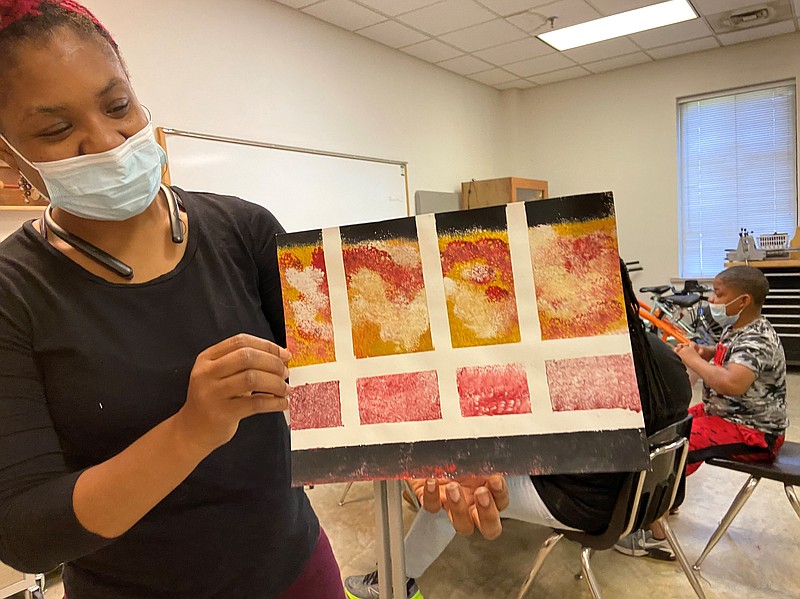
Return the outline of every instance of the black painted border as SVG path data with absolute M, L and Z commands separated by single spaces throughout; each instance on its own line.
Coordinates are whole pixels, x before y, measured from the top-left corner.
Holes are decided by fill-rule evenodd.
M 298 450 L 292 452 L 293 484 L 327 483 L 348 481 L 404 478 L 447 477 L 498 472 L 508 474 L 555 474 L 640 471 L 648 466 L 647 442 L 643 429 L 613 430 L 514 436 L 498 438 L 458 439 L 320 449 Z
M 549 225 L 568 222 L 578 222 L 609 217 L 615 215 L 613 196 L 612 192 L 604 192 L 560 197 L 526 202 L 525 207 L 529 228 L 541 225 Z

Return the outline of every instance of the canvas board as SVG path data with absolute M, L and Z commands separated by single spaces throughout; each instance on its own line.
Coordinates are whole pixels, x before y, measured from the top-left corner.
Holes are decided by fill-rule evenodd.
M 290 424 L 292 431 L 293 482 L 297 483 L 501 473 L 585 473 L 641 470 L 647 466 L 647 448 L 622 294 L 613 195 L 607 192 L 291 233 L 277 238 L 290 364 Z

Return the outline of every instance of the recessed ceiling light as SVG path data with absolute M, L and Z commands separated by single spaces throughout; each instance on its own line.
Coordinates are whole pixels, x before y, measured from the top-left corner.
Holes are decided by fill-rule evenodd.
M 647 30 L 698 18 L 688 0 L 670 0 L 662 3 L 620 13 L 541 34 L 536 36 L 556 49 L 561 51 Z

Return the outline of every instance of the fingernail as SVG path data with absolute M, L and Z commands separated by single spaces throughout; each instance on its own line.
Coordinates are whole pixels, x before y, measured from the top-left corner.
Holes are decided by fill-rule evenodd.
M 502 491 L 503 486 L 502 481 L 503 480 L 497 479 L 493 479 L 490 481 L 490 485 L 493 490 L 498 492 Z
M 460 502 L 461 495 L 459 487 L 456 483 L 449 483 L 447 486 L 447 495 L 451 502 L 456 503 Z
M 482 489 L 478 489 L 476 492 L 476 499 L 481 506 L 485 508 L 490 506 L 490 498 L 488 492 Z
M 426 490 L 430 493 L 432 493 L 436 491 L 436 481 L 433 479 L 428 479 L 426 482 Z

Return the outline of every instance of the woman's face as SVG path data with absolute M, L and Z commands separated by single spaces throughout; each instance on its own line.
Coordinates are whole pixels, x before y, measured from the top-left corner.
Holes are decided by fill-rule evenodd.
M 87 39 L 66 28 L 54 32 L 47 44 L 25 43 L 15 50 L 15 64 L 3 74 L 6 92 L 0 102 L 0 132 L 29 162 L 46 162 L 102 152 L 115 148 L 147 125 L 147 116 L 136 98 L 121 62 L 111 48 L 102 39 Z M 39 190 L 45 187 L 36 172 L 25 164 L 0 139 L 0 158 L 20 170 Z

